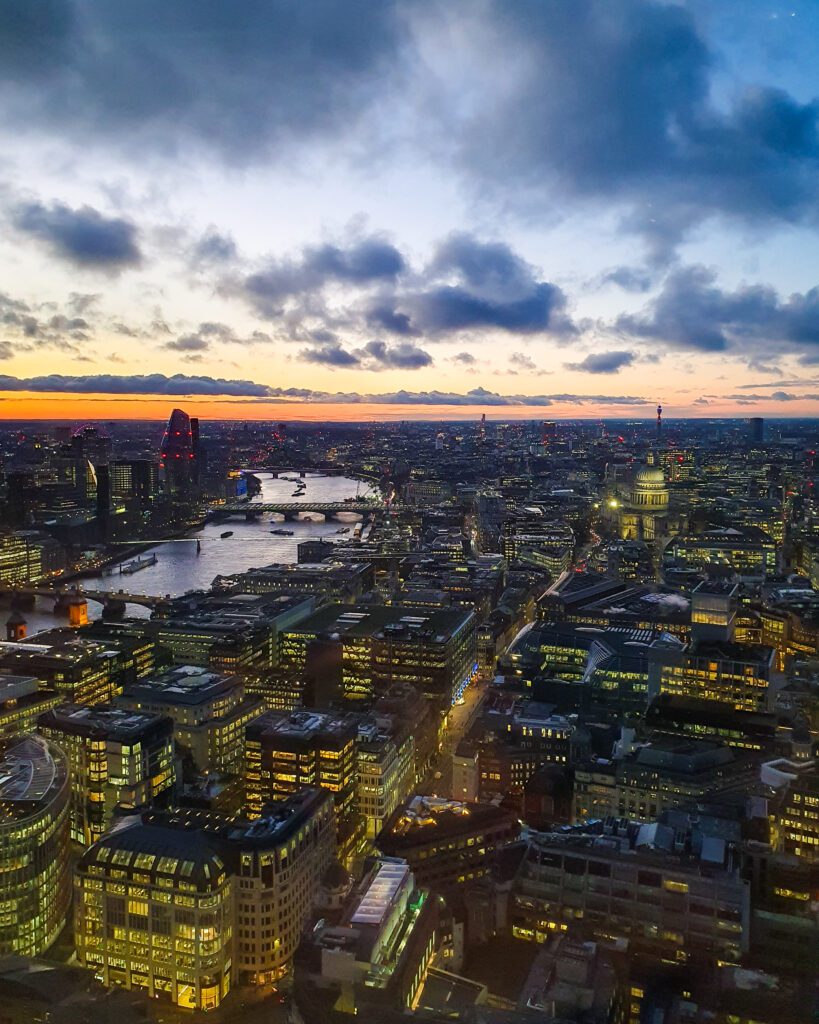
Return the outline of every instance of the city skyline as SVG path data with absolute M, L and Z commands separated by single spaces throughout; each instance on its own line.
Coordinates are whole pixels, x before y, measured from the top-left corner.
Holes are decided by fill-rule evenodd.
M 408 419 L 652 418 L 660 401 L 667 417 L 807 417 L 819 413 L 819 315 L 816 163 L 819 154 L 814 66 L 819 13 L 811 3 L 666 3 L 480 4 L 465 10 L 432 3 L 308 4 L 296 13 L 278 4 L 249 3 L 241 23 L 228 23 L 219 4 L 142 5 L 139 11 L 55 0 L 33 11 L 28 3 L 5 0 L 0 45 L 9 58 L 0 82 L 4 152 L 0 180 L 4 280 L 0 289 L 0 419 L 163 419 L 174 403 L 203 418 L 358 421 Z

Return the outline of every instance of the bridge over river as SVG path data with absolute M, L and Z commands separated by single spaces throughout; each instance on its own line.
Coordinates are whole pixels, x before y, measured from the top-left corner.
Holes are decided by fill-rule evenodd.
M 109 606 L 119 603 L 132 604 L 153 608 L 167 600 L 169 596 L 137 594 L 121 589 L 117 591 L 107 591 L 85 588 L 77 584 L 69 586 L 23 585 L 0 588 L 0 593 L 9 595 L 13 598 L 18 597 L 37 597 L 54 598 L 56 607 L 65 607 L 70 600 L 77 598 L 93 601 Z
M 332 516 L 342 513 L 356 513 L 365 515 L 369 513 L 390 511 L 394 506 L 385 505 L 383 501 L 376 499 L 358 499 L 350 501 L 326 501 L 300 502 L 278 501 L 233 501 L 217 507 L 210 512 L 209 518 L 217 519 L 240 515 L 250 519 L 266 514 L 279 514 L 287 518 L 293 518 L 301 514 L 320 514 L 326 516 Z

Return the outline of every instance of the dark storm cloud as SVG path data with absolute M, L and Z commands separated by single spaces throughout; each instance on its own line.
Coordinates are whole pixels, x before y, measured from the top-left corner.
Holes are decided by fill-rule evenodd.
M 0 391 L 15 392 L 25 391 L 53 393 L 91 393 L 125 395 L 224 395 L 264 397 L 271 391 L 267 386 L 249 381 L 177 374 L 172 376 L 156 373 L 148 375 L 67 375 L 55 374 L 25 378 L 0 375 Z
M 177 153 L 190 139 L 216 149 L 229 161 L 242 163 L 289 140 L 322 133 L 345 134 L 384 88 L 386 79 L 399 67 L 398 55 L 403 32 L 395 3 L 364 0 L 312 0 L 308 4 L 281 0 L 243 0 L 240 10 L 222 0 L 143 0 L 138 4 L 91 0 L 0 0 L 0 83 L 5 85 L 2 114 L 12 124 L 36 124 L 73 137 L 103 138 L 141 151 L 147 146 L 166 153 Z
M 335 368 L 342 368 L 357 367 L 361 364 L 359 358 L 353 353 L 346 350 L 339 344 L 326 344 L 313 349 L 305 349 L 300 352 L 300 357 L 303 361 Z
M 713 101 L 716 58 L 692 13 L 681 5 L 650 0 L 577 0 L 566 4 L 524 0 L 511 4 L 495 0 L 492 7 L 496 28 L 483 55 L 481 79 L 493 88 L 501 63 L 511 68 L 500 93 L 472 96 L 475 115 L 458 147 L 465 174 L 506 192 L 518 186 L 528 200 L 559 208 L 561 198 L 618 201 L 627 212 L 625 224 L 649 238 L 657 255 L 664 256 L 693 225 L 715 214 L 757 223 L 816 221 L 819 194 L 817 103 L 802 103 L 779 89 L 754 87 L 721 108 Z
M 579 331 L 566 312 L 567 298 L 558 286 L 540 279 L 536 271 L 504 243 L 483 241 L 469 234 L 456 233 L 440 242 L 427 266 L 414 272 L 400 249 L 379 235 L 355 239 L 343 245 L 325 245 L 308 248 L 297 258 L 274 260 L 242 279 L 224 282 L 222 292 L 243 297 L 259 315 L 282 321 L 295 341 L 317 340 L 317 330 L 331 330 L 334 335 L 325 362 L 337 356 L 335 331 L 340 327 L 361 332 L 375 329 L 394 336 L 440 338 L 462 332 L 482 333 L 493 329 L 521 335 L 545 333 L 568 338 Z M 330 310 L 328 292 L 335 285 L 344 285 L 344 303 Z
M 530 294 L 522 298 L 509 301 L 494 301 L 457 286 L 439 286 L 399 299 L 411 312 L 412 318 L 422 333 L 443 334 L 473 329 L 497 328 L 512 333 L 523 334 L 548 331 L 554 327 L 565 304 L 565 297 L 558 287 L 545 283 L 535 286 Z
M 488 0 L 476 5 L 357 0 L 243 0 L 240 12 L 223 0 L 142 0 L 139 4 L 94 0 L 0 0 L 0 117 L 15 130 L 59 133 L 87 148 L 97 142 L 174 158 L 204 147 L 232 165 L 291 156 L 294 142 L 317 138 L 359 143 L 380 154 L 397 135 L 384 125 L 401 125 L 409 154 L 443 151 L 480 195 L 533 214 L 561 212 L 580 200 L 621 210 L 625 228 L 644 234 L 660 258 L 701 221 L 719 214 L 753 224 L 816 223 L 819 200 L 819 106 L 753 80 L 758 67 L 749 68 L 749 86 L 724 100 L 717 41 L 709 40 L 691 5 L 654 0 L 575 0 L 562 2 Z M 459 303 L 445 321 L 484 322 L 487 314 Z M 455 42 L 430 76 L 425 47 L 439 50 L 442 37 Z M 371 327 L 386 329 L 375 309 Z M 407 117 L 407 107 L 424 116 Z
M 423 286 L 396 294 L 393 306 L 394 315 L 408 317 L 411 325 L 422 334 L 434 335 L 495 328 L 517 334 L 547 332 L 570 335 L 577 331 L 565 312 L 566 298 L 559 286 L 538 279 L 534 270 L 505 243 L 482 241 L 470 234 L 455 233 L 439 244 L 430 264 L 421 275 Z
M 567 369 L 594 374 L 610 374 L 619 372 L 622 368 L 630 366 L 635 362 L 635 353 L 628 351 L 610 351 L 601 353 L 590 354 L 580 362 L 564 364 Z
M 38 202 L 19 203 L 12 212 L 12 223 L 17 230 L 44 243 L 58 256 L 77 266 L 98 269 L 114 273 L 139 264 L 142 258 L 139 246 L 136 226 L 123 218 L 108 217 L 89 206 L 73 209 L 61 203 L 54 203 L 48 206 Z
M 719 288 L 714 271 L 701 266 L 690 266 L 677 269 L 668 275 L 660 292 L 639 315 L 624 315 L 618 318 L 615 326 L 623 334 L 674 347 L 704 352 L 736 352 L 748 358 L 762 354 L 770 357 L 772 348 L 800 353 L 808 363 L 812 357 L 810 349 L 819 346 L 819 287 L 782 299 L 772 287 L 765 285 L 742 286 L 732 291 Z
M 342 284 L 353 287 L 366 287 L 394 281 L 406 267 L 404 258 L 397 248 L 382 238 L 374 236 L 353 240 L 344 246 L 327 244 L 306 249 L 299 258 L 290 260 L 271 260 L 257 272 L 245 277 L 239 287 L 259 314 L 266 316 L 278 316 L 287 300 L 318 291 L 331 284 Z
M 431 356 L 425 351 L 410 343 L 401 343 L 388 347 L 383 341 L 374 340 L 367 343 L 360 352 L 363 358 L 383 368 L 404 369 L 418 369 L 432 365 L 433 361 Z
M 378 330 L 385 330 L 395 335 L 416 336 L 420 333 L 413 325 L 410 316 L 405 313 L 398 313 L 388 304 L 375 303 L 366 311 L 365 320 L 368 327 Z
M 432 365 L 432 357 L 425 351 L 410 343 L 404 342 L 390 346 L 380 340 L 373 340 L 361 347 L 348 351 L 337 342 L 333 342 L 302 350 L 299 357 L 304 361 L 334 368 L 355 368 L 374 371 L 389 369 L 415 370 Z
M 182 352 L 199 352 L 207 350 L 210 346 L 208 341 L 204 338 L 194 335 L 184 335 L 174 340 L 164 343 L 163 348 L 170 350 Z
M 643 398 L 627 396 L 561 394 L 557 395 L 505 395 L 480 387 L 464 392 L 421 391 L 415 392 L 403 390 L 383 393 L 329 392 L 303 388 L 281 388 L 249 381 L 180 374 L 169 376 L 157 373 L 148 375 L 123 375 L 103 374 L 71 376 L 56 374 L 25 378 L 0 374 L 0 392 L 13 392 L 102 394 L 124 396 L 164 395 L 173 396 L 197 395 L 261 401 L 303 401 L 319 404 L 330 403 L 379 404 L 431 406 L 491 406 L 506 407 L 521 406 L 548 407 L 556 402 L 580 405 L 609 405 L 639 408 L 650 404 Z

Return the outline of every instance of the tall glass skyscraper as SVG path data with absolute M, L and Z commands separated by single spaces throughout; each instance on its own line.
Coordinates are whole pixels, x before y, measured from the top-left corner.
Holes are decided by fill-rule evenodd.
M 182 409 L 173 409 L 160 447 L 160 464 L 164 474 L 166 490 L 172 494 L 189 492 L 198 482 L 198 460 L 199 442 L 198 419 L 192 419 Z

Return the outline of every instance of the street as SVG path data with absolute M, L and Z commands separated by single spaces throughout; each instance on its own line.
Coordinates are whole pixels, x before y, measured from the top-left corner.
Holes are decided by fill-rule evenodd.
M 417 788 L 419 794 L 450 797 L 452 789 L 452 756 L 461 740 L 466 734 L 476 719 L 491 684 L 491 679 L 479 678 L 466 689 L 463 696 L 463 703 L 454 705 L 447 716 L 447 724 L 443 734 L 441 749 L 432 771 Z

